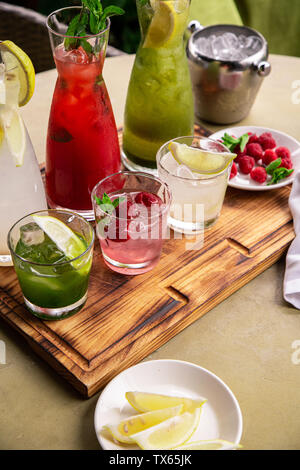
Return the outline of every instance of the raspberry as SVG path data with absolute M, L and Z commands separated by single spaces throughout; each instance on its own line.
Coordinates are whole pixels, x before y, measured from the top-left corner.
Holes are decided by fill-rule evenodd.
M 152 193 L 144 192 L 139 192 L 135 197 L 135 202 L 138 204 L 142 204 L 147 207 L 149 207 L 153 204 L 161 204 L 162 202 L 162 200 L 156 195 Z
M 263 150 L 260 144 L 256 143 L 251 143 L 246 145 L 246 151 L 247 155 L 252 156 L 255 160 L 257 163 L 263 156 Z
M 282 161 L 279 167 L 283 167 L 287 169 L 292 169 L 293 167 L 293 165 L 290 159 L 284 158 L 282 158 Z
M 231 168 L 230 179 L 234 178 L 237 174 L 237 166 L 235 162 L 234 161 Z
M 259 143 L 259 139 L 257 135 L 250 132 L 248 132 L 249 137 L 248 144 L 255 143 Z
M 244 174 L 249 174 L 253 168 L 255 164 L 255 160 L 253 157 L 246 155 L 242 157 L 241 157 L 239 161 L 239 167 L 240 171 Z
M 267 174 L 265 168 L 264 168 L 260 166 L 258 167 L 253 168 L 250 174 L 250 177 L 255 181 L 262 184 L 263 183 L 265 182 L 267 178 Z
M 266 132 L 266 133 L 261 134 L 259 138 L 259 143 L 263 149 L 263 150 L 272 149 L 276 147 L 276 142 L 271 133 Z
M 282 147 L 278 147 L 275 151 L 277 155 L 278 158 L 286 159 L 290 159 L 291 157 L 290 150 L 286 147 L 280 146 Z
M 278 158 L 279 158 L 276 154 L 274 150 L 270 149 L 267 149 L 264 154 L 262 160 L 262 161 L 265 166 L 268 166 L 270 163 Z
M 237 155 L 237 157 L 235 159 L 235 163 L 239 163 L 239 159 L 244 156 L 246 155 L 246 149 L 243 150 L 245 151 L 241 151 L 240 146 L 241 145 L 237 145 L 234 150 L 234 153 L 238 154 Z

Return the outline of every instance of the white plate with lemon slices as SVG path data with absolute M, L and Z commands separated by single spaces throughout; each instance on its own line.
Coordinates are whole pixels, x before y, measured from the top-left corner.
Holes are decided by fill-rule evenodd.
M 158 360 L 143 362 L 125 370 L 118 375 L 105 387 L 98 400 L 95 411 L 94 420 L 95 432 L 103 450 L 133 450 L 142 449 L 146 450 L 163 449 L 191 450 L 232 449 L 238 448 L 242 433 L 242 414 L 237 400 L 227 385 L 217 376 L 205 369 L 195 364 L 177 360 Z

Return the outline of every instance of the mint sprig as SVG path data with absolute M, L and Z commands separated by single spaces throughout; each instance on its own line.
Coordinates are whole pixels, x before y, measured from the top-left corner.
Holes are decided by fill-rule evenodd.
M 227 133 L 226 132 L 222 138 L 222 140 L 223 144 L 233 153 L 237 145 L 241 146 L 240 147 L 240 150 L 243 152 L 249 140 L 249 134 L 247 133 L 238 138 L 231 136 Z
M 110 5 L 103 9 L 101 0 L 81 0 L 82 6 L 80 13 L 71 20 L 66 33 L 67 36 L 74 36 L 71 38 L 66 38 L 64 43 L 67 50 L 78 48 L 80 45 L 89 54 L 93 53 L 93 49 L 91 45 L 83 36 L 96 35 L 105 29 L 106 21 L 109 16 L 122 15 L 126 12 L 121 8 L 114 5 Z
M 267 183 L 267 185 L 276 184 L 281 180 L 287 177 L 292 173 L 293 173 L 294 169 L 288 169 L 280 166 L 282 162 L 282 158 L 278 158 L 269 164 L 266 168 L 266 170 L 267 174 L 271 175 L 272 179 Z
M 94 198 L 97 204 L 101 207 L 102 211 L 107 213 L 108 214 L 112 214 L 116 208 L 117 206 L 118 208 L 119 204 L 125 200 L 125 197 L 117 197 L 116 199 L 112 200 L 111 199 L 105 192 L 102 197 L 102 199 L 95 195 Z

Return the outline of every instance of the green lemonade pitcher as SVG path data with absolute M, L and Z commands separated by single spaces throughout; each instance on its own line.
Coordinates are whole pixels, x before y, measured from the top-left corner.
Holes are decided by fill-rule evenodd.
M 125 166 L 131 170 L 153 171 L 156 167 L 156 155 L 159 148 L 168 140 L 181 136 L 193 135 L 194 107 L 192 89 L 184 41 L 184 35 L 187 25 L 189 13 L 190 0 L 136 0 L 141 33 L 141 42 L 137 51 L 128 89 L 125 111 L 122 160 Z

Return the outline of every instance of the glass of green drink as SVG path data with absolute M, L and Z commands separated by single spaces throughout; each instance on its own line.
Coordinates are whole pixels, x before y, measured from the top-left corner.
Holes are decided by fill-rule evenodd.
M 94 239 L 94 232 L 92 226 L 82 217 L 74 213 L 61 210 L 46 210 L 27 215 L 14 224 L 8 235 L 8 243 L 15 269 L 23 295 L 26 306 L 31 313 L 40 318 L 47 320 L 59 320 L 70 316 L 82 309 L 87 297 L 88 282 L 92 262 Z
M 128 89 L 125 111 L 122 160 L 125 166 L 131 170 L 156 172 L 156 154 L 159 148 L 167 141 L 180 136 L 193 134 L 194 116 L 194 106 L 191 82 L 188 66 L 184 41 L 184 33 L 186 29 L 188 20 L 190 0 L 136 0 L 141 33 L 141 42 L 137 51 Z

